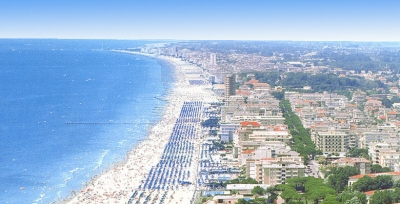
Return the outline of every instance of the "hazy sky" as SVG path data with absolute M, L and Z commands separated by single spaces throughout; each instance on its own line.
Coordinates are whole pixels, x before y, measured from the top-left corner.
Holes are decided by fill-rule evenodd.
M 2 0 L 0 4 L 0 38 L 63 38 L 94 39 L 156 39 L 205 40 L 328 40 L 368 41 L 400 41 L 400 1 L 396 0 L 301 0 L 244 0 L 240 1 L 232 0 L 80 0 Z

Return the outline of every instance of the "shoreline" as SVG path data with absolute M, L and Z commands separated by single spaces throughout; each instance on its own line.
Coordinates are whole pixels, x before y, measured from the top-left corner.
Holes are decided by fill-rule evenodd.
M 136 145 L 132 150 L 128 151 L 126 157 L 121 161 L 116 163 L 113 168 L 95 176 L 82 187 L 78 192 L 72 191 L 72 196 L 64 199 L 61 203 L 127 203 L 133 194 L 138 188 L 146 177 L 152 167 L 156 166 L 162 157 L 164 149 L 168 142 L 185 101 L 216 101 L 216 98 L 202 87 L 194 86 L 190 85 L 187 77 L 184 72 L 185 67 L 189 67 L 193 68 L 192 65 L 175 58 L 162 56 L 156 56 L 148 54 L 125 51 L 116 51 L 130 54 L 134 54 L 146 56 L 165 61 L 173 66 L 175 79 L 170 89 L 164 97 L 167 103 L 163 109 L 162 115 L 159 121 L 150 128 L 147 137 Z M 195 188 L 194 184 L 173 190 L 165 190 L 164 197 L 168 194 L 168 198 L 177 202 L 189 201 L 193 195 Z M 197 166 L 198 148 L 195 147 L 193 155 L 194 161 L 191 170 L 194 170 L 191 179 L 195 182 L 197 174 Z M 195 146 L 198 146 L 199 142 L 195 142 Z M 149 192 L 148 198 L 152 192 Z

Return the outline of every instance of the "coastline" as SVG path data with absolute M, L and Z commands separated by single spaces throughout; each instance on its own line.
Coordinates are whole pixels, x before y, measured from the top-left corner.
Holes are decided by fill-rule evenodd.
M 65 203 L 127 203 L 133 194 L 138 188 L 146 177 L 152 167 L 156 166 L 160 160 L 164 150 L 173 131 L 176 121 L 179 117 L 183 105 L 185 101 L 196 101 L 209 102 L 217 100 L 209 91 L 204 90 L 204 87 L 195 86 L 190 84 L 183 70 L 187 68 L 198 68 L 180 60 L 172 57 L 158 56 L 140 53 L 123 51 L 117 51 L 119 52 L 142 55 L 158 59 L 163 60 L 172 65 L 175 71 L 175 80 L 165 99 L 168 102 L 164 108 L 162 116 L 158 123 L 150 128 L 146 139 L 137 144 L 135 148 L 127 153 L 126 159 L 116 164 L 114 168 L 94 177 L 81 189 L 77 192 L 71 191 L 72 197 L 60 202 Z M 194 142 L 193 164 L 190 169 L 194 172 L 190 178 L 193 184 L 184 186 L 178 189 L 170 190 L 163 190 L 164 197 L 167 196 L 170 202 L 189 203 L 195 191 L 196 185 L 198 149 L 200 142 Z M 158 194 L 156 195 L 158 200 Z

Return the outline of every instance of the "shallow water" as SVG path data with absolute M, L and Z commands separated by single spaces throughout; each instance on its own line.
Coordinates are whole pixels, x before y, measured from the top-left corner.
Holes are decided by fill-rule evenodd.
M 69 195 L 72 190 L 77 190 L 93 176 L 110 167 L 116 162 L 122 160 L 128 150 L 146 137 L 147 131 L 160 117 L 165 101 L 159 99 L 169 90 L 173 79 L 171 65 L 152 58 L 136 55 L 111 52 L 100 48 L 130 48 L 150 43 L 146 41 L 113 41 L 77 40 L 33 40 L 3 39 L 0 43 L 0 147 L 0 203 L 47 203 Z

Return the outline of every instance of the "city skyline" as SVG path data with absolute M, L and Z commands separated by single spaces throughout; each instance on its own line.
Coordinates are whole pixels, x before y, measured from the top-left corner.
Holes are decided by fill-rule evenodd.
M 285 0 L 281 1 L 201 1 L 197 0 L 191 1 L 172 0 L 168 1 L 127 1 L 119 0 L 111 2 L 83 1 L 76 1 L 54 2 L 46 0 L 32 1 L 19 0 L 0 3 L 0 25 L 3 29 L 0 33 L 0 38 L 51 38 L 74 39 L 165 39 L 188 40 L 283 40 L 306 41 L 400 41 L 400 31 L 397 20 L 400 16 L 396 9 L 400 7 L 400 1 L 318 1 L 314 0 L 300 1 Z

